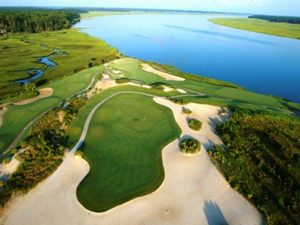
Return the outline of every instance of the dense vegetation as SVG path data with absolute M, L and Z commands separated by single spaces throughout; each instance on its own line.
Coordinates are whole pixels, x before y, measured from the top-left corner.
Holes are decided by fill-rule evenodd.
M 224 143 L 225 147 L 217 146 L 210 154 L 226 177 L 232 187 L 241 193 L 248 199 L 265 215 L 267 223 L 271 225 L 292 224 L 299 224 L 300 218 L 300 147 L 300 121 L 287 118 L 281 118 L 277 116 L 273 116 L 263 113 L 257 113 L 236 109 L 230 119 L 225 123 L 218 127 L 218 131 Z
M 198 131 L 202 128 L 202 122 L 194 118 L 187 118 L 188 126 L 192 129 Z
M 53 31 L 57 30 L 68 29 L 74 24 L 80 20 L 80 12 L 83 11 L 75 10 L 65 10 L 43 9 L 17 8 L 0 8 L 0 29 L 3 33 L 7 32 L 18 33 L 20 32 L 35 33 L 46 31 Z
M 188 115 L 192 113 L 192 112 L 189 108 L 185 107 L 182 107 L 182 113 L 187 114 L 188 114 Z
M 212 22 L 221 25 L 255 32 L 268 34 L 277 36 L 281 36 L 291 38 L 300 39 L 300 24 L 285 23 L 279 22 L 271 22 L 264 19 L 244 18 L 216 18 L 214 19 L 210 19 L 208 20 Z
M 295 24 L 300 24 L 300 17 L 284 16 L 276 16 L 260 15 L 251 15 L 253 16 L 249 16 L 249 18 L 260 19 L 266 20 L 272 22 L 279 22 Z
M 186 154 L 194 154 L 200 151 L 201 150 L 201 146 L 199 141 L 193 138 L 187 138 L 180 141 L 179 145 L 181 152 L 185 153 Z
M 14 151 L 21 151 L 17 156 L 17 158 L 21 163 L 16 172 L 12 174 L 8 181 L 3 183 L 0 192 L 0 206 L 4 206 L 14 193 L 25 193 L 40 182 L 53 173 L 55 169 L 59 166 L 63 159 L 64 153 L 65 133 L 68 126 L 73 119 L 77 117 L 78 111 L 86 102 L 86 98 L 82 97 L 83 98 L 75 98 L 71 99 L 68 105 L 64 109 L 60 108 L 56 108 L 43 116 L 34 124 L 30 130 L 29 134 L 25 141 Z

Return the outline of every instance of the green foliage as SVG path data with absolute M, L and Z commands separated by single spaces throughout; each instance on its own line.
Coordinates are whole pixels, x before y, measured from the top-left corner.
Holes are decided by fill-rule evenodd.
M 202 128 L 202 122 L 194 118 L 187 118 L 188 126 L 192 129 L 198 131 Z
M 80 108 L 87 102 L 87 98 L 85 97 L 75 97 L 77 98 L 72 98 L 69 102 L 68 107 L 67 105 L 67 110 L 70 112 L 68 113 L 77 114 Z
M 299 187 L 300 181 L 300 121 L 287 118 L 269 115 L 264 113 L 256 113 L 249 111 L 235 110 L 232 116 L 226 123 L 219 125 L 218 131 L 224 143 L 224 149 L 220 146 L 210 152 L 211 157 L 216 161 L 232 187 L 239 191 L 249 200 L 265 215 L 267 223 L 271 225 L 280 224 L 297 224 L 300 220 L 300 191 Z
M 260 15 L 252 15 L 254 16 L 249 16 L 249 18 L 260 19 L 266 20 L 272 22 L 291 23 L 292 24 L 300 24 L 300 17 L 284 16 L 276 16 Z
M 63 76 L 71 75 L 85 69 L 89 68 L 89 64 L 92 60 L 92 67 L 99 65 L 119 57 L 119 54 L 117 50 L 108 46 L 105 42 L 93 37 L 91 37 L 76 30 L 69 30 L 38 33 L 36 34 L 10 34 L 5 38 L 0 38 L 0 60 L 1 64 L 0 71 L 0 98 L 4 98 L 18 96 L 23 92 L 24 87 L 20 84 L 16 84 L 15 80 L 26 79 L 32 76 L 29 71 L 33 69 L 45 70 L 43 77 L 37 80 L 33 81 L 37 85 L 45 85 L 45 83 L 50 82 Z M 39 62 L 39 58 L 55 53 L 57 49 L 65 54 L 56 54 L 51 58 L 57 65 L 51 68 L 46 68 L 45 65 Z M 18 55 L 18 60 L 14 57 Z
M 185 139 L 181 141 L 180 142 L 179 146 L 181 151 L 182 152 L 186 154 L 194 154 L 200 152 L 201 148 L 200 142 L 197 140 L 193 138 L 189 138 Z
M 187 100 L 186 102 L 183 98 L 179 98 L 175 97 L 177 98 L 169 97 L 168 99 L 173 102 L 180 105 L 184 105 L 187 104 Z
M 192 113 L 192 112 L 189 108 L 185 107 L 182 107 L 182 113 L 187 114 L 188 114 L 188 115 Z
M 22 147 L 28 149 L 18 155 L 18 159 L 21 163 L 16 172 L 9 178 L 8 182 L 4 182 L 2 191 L 0 188 L 0 206 L 5 206 L 5 205 L 14 193 L 19 193 L 17 192 L 25 193 L 38 184 L 38 183 L 46 178 L 53 173 L 63 160 L 64 152 L 65 134 L 68 121 L 75 119 L 76 116 L 79 110 L 86 102 L 86 98 L 76 98 L 70 99 L 70 103 L 64 112 L 65 114 L 64 119 L 60 122 L 59 113 L 63 110 L 57 108 L 45 114 L 34 124 L 30 130 L 29 135 L 26 139 Z
M 239 29 L 247 30 L 255 32 L 269 34 L 271 35 L 287 37 L 291 38 L 300 39 L 300 24 L 296 24 L 277 22 L 271 22 L 264 20 L 260 19 L 246 18 L 217 18 L 215 19 L 209 19 L 209 22 L 210 21 L 217 24 L 231 27 Z
M 36 33 L 44 31 L 50 31 L 66 29 L 70 28 L 75 23 L 80 20 L 80 15 L 78 10 L 64 10 L 38 9 L 40 10 L 33 9 L 11 8 L 2 8 L 0 11 L 0 29 L 4 30 L 7 32 L 12 32 L 14 33 L 19 32 Z

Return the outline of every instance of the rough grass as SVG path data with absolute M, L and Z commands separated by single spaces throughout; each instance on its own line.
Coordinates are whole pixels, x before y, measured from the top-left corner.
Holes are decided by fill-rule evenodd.
M 54 49 L 58 49 L 65 53 L 64 55 L 56 55 L 50 59 L 58 65 L 50 69 L 46 70 L 44 77 L 50 80 L 87 68 L 89 63 L 96 65 L 109 61 L 119 56 L 119 54 L 116 49 L 110 47 L 103 41 L 80 32 L 74 29 L 70 30 L 67 30 L 34 34 L 9 34 L 7 38 L 5 37 L 0 38 L 0 48 L 1 52 L 0 57 L 0 87 L 14 80 L 28 77 L 27 70 L 34 68 L 44 68 L 45 66 L 37 61 L 41 56 L 46 56 L 54 52 Z
M 298 24 L 281 23 L 277 22 L 271 22 L 264 20 L 259 19 L 243 18 L 217 18 L 213 19 L 209 19 L 209 22 L 210 21 L 217 24 L 231 27 L 239 29 L 251 31 L 255 32 L 268 34 L 278 36 L 288 37 L 289 38 L 300 39 L 300 25 Z
M 112 208 L 129 200 L 149 193 L 157 189 L 163 180 L 164 174 L 161 156 L 161 149 L 172 140 L 180 135 L 180 131 L 174 119 L 170 110 L 155 103 L 151 98 L 143 96 L 123 94 L 114 98 L 101 107 L 94 116 L 85 142 L 82 150 L 84 158 L 89 162 L 91 169 L 89 173 L 79 186 L 77 190 L 77 196 L 80 202 L 88 209 L 93 211 L 102 212 Z

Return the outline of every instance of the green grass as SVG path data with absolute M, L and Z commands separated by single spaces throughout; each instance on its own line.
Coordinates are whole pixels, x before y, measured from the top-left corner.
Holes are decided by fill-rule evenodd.
M 157 189 L 163 180 L 164 174 L 161 156 L 161 149 L 172 140 L 179 136 L 180 131 L 169 109 L 159 105 L 150 98 L 143 96 L 128 94 L 116 96 L 100 108 L 94 115 L 83 149 L 85 159 L 89 162 L 91 169 L 89 173 L 79 186 L 77 190 L 77 196 L 79 200 L 87 209 L 98 212 L 102 212 L 112 208 L 129 200 L 152 192 Z
M 208 20 L 212 22 L 220 25 L 227 26 L 239 29 L 251 31 L 255 32 L 268 34 L 278 36 L 288 37 L 289 38 L 300 39 L 300 25 L 298 24 L 283 23 L 275 22 L 271 22 L 264 20 L 259 19 L 243 18 L 216 18 L 214 19 L 210 19 Z
M 203 79 L 203 81 L 193 79 L 194 75 L 188 74 L 185 81 L 167 81 L 155 74 L 146 72 L 140 66 L 141 61 L 136 59 L 128 58 L 122 58 L 110 63 L 110 67 L 107 72 L 114 70 L 118 70 L 123 72 L 125 78 L 131 79 L 137 81 L 148 84 L 163 82 L 173 87 L 187 90 L 191 94 L 196 94 L 190 91 L 200 92 L 207 96 L 201 97 L 186 97 L 185 99 L 190 102 L 202 103 L 223 106 L 227 106 L 232 105 L 247 109 L 264 110 L 277 114 L 293 115 L 293 111 L 300 111 L 300 104 L 286 101 L 277 97 L 260 94 L 252 92 L 239 88 L 228 87 L 228 83 L 219 81 L 212 84 L 212 80 Z M 172 67 L 164 67 L 163 70 L 173 75 L 174 70 Z M 184 76 L 184 72 L 175 72 L 179 76 Z M 171 95 L 176 93 L 168 93 Z
M 54 92 L 52 96 L 26 105 L 20 106 L 8 105 L 8 112 L 4 115 L 4 119 L 0 131 L 0 152 L 3 152 L 8 146 L 15 138 L 22 128 L 26 126 L 30 121 L 43 112 L 48 109 L 55 106 L 62 100 L 78 92 L 87 87 L 90 82 L 95 74 L 99 72 L 100 67 L 95 67 L 90 69 L 84 70 L 71 76 L 69 76 L 53 82 L 46 86 L 53 88 Z
M 57 65 L 51 69 L 47 69 L 43 78 L 50 80 L 62 77 L 63 76 L 72 74 L 76 71 L 88 68 L 89 62 L 94 65 L 98 65 L 116 58 L 120 56 L 117 50 L 109 46 L 103 41 L 80 32 L 74 29 L 67 30 L 34 34 L 9 34 L 8 38 L 4 37 L 0 38 L 0 82 L 0 88 L 3 88 L 17 79 L 28 78 L 27 70 L 34 68 L 43 68 L 46 66 L 38 62 L 38 59 L 43 56 L 46 56 L 54 52 L 54 49 L 58 49 L 65 53 L 64 55 L 58 54 L 51 58 Z

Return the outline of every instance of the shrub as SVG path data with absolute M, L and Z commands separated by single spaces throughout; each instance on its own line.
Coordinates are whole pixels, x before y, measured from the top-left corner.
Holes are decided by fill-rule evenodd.
M 191 114 L 192 112 L 189 108 L 183 107 L 182 108 L 182 113 L 187 114 Z
M 194 118 L 188 118 L 188 124 L 191 129 L 198 131 L 202 128 L 202 122 Z
M 200 143 L 199 141 L 193 138 L 187 138 L 189 139 L 185 139 L 181 141 L 179 145 L 181 152 L 185 153 L 186 154 L 194 154 L 200 151 L 201 150 Z

